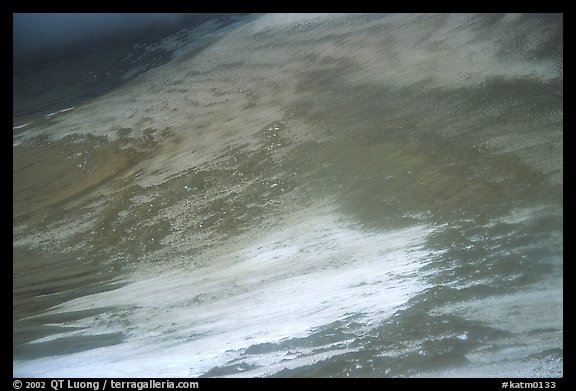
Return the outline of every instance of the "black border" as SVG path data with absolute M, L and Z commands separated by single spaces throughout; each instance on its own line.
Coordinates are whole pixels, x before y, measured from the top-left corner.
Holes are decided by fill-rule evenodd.
M 9 0 L 2 3 L 2 24 L 5 38 L 11 37 L 12 33 L 8 31 L 12 25 L 12 14 L 20 12 L 119 12 L 182 12 L 205 13 L 222 12 L 231 13 L 292 12 L 477 12 L 546 12 L 563 13 L 567 3 L 539 2 L 525 2 L 515 5 L 493 2 L 458 3 L 450 6 L 430 2 L 419 4 L 412 2 L 395 3 L 371 1 L 359 2 L 334 3 L 302 1 L 298 2 L 271 2 L 252 4 L 241 2 L 174 2 L 67 2 L 57 1 L 35 2 Z M 220 379 L 202 378 L 198 379 L 180 378 L 107 378 L 122 381 L 145 381 L 151 379 L 159 381 L 197 381 L 201 390 L 230 387 L 248 387 L 258 389 L 268 389 L 285 387 L 358 387 L 367 389 L 375 387 L 392 387 L 389 389 L 400 389 L 407 386 L 423 390 L 430 389 L 455 389 L 460 390 L 471 387 L 486 390 L 502 390 L 502 382 L 555 382 L 555 389 L 564 389 L 573 382 L 575 364 L 570 346 L 572 318 L 564 315 L 564 378 L 434 378 L 336 379 L 298 378 L 290 379 L 280 378 Z M 14 390 L 14 380 L 29 381 L 44 381 L 48 385 L 53 380 L 65 379 L 83 381 L 99 381 L 101 391 L 104 378 L 40 378 L 13 378 L 12 373 L 12 363 L 1 366 L 4 377 L 10 388 Z M 564 290 L 564 314 L 567 315 L 566 308 L 574 303 L 570 300 L 572 285 L 567 283 Z M 12 153 L 12 136 L 3 144 L 7 161 Z M 1 284 L 5 290 L 4 297 L 9 298 L 11 284 Z M 571 257 L 564 264 L 565 275 L 569 276 Z M 3 349 L 8 362 L 8 349 Z M 7 98 L 4 105 L 8 111 L 7 102 L 12 100 Z M 10 93 L 6 87 L 6 96 Z

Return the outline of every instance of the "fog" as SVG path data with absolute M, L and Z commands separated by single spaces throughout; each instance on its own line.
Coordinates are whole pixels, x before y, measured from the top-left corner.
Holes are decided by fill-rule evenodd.
M 125 15 L 73 15 L 16 16 L 23 48 L 34 56 L 14 67 L 12 150 L 13 232 L 13 377 L 177 377 L 398 377 L 445 377 L 559 378 L 563 372 L 563 16 L 531 14 L 189 14 L 181 16 Z

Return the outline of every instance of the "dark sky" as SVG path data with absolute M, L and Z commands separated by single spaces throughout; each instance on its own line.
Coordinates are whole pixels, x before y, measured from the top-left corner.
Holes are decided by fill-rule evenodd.
M 209 20 L 215 20 L 217 26 L 224 26 L 243 14 L 207 13 L 154 13 L 13 13 L 13 115 L 22 115 L 44 111 L 54 111 L 63 106 L 71 106 L 108 92 L 126 81 L 123 76 L 137 59 L 134 69 L 139 71 L 130 75 L 134 77 L 171 60 L 171 53 L 162 49 L 154 50 L 147 54 L 141 49 L 183 29 L 191 29 Z M 134 54 L 134 62 L 122 62 L 129 54 Z
M 44 51 L 80 42 L 87 39 L 115 33 L 121 34 L 133 30 L 154 25 L 163 25 L 176 23 L 182 20 L 187 14 L 156 14 L 134 13 L 130 14 L 108 13 L 46 13 L 42 14 L 36 13 L 15 13 L 13 17 L 13 35 L 14 55 L 15 59 L 29 56 Z

